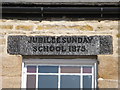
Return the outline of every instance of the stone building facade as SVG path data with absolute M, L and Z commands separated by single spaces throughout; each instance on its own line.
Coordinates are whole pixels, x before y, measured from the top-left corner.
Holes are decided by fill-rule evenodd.
M 118 62 L 119 50 L 118 50 L 120 47 L 119 43 L 120 39 L 119 25 L 119 20 L 82 20 L 78 18 L 77 19 L 67 18 L 63 18 L 52 18 L 41 20 L 26 20 L 8 19 L 4 19 L 4 18 L 0 20 L 0 57 L 1 57 L 0 61 L 1 75 L 0 73 L 1 81 L 1 88 L 21 88 L 22 86 L 22 64 L 24 56 L 20 55 L 10 55 L 7 51 L 8 40 L 8 36 L 13 35 L 17 35 L 36 36 L 83 36 L 81 35 L 89 36 L 100 35 L 98 36 L 108 35 L 112 36 L 113 40 L 113 54 L 105 55 L 97 55 L 98 61 L 99 61 L 98 68 L 98 87 L 101 88 L 118 88 L 119 84 L 118 83 L 119 78 L 118 77 L 119 68 L 118 67 L 119 63 Z M 27 56 L 27 58 L 31 57 L 32 56 Z

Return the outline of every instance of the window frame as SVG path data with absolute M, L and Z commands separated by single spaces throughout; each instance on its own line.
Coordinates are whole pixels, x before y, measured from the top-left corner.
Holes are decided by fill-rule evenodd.
M 58 60 L 54 59 L 23 59 L 22 66 L 22 88 L 26 88 L 26 84 L 27 80 L 26 75 L 27 75 L 26 71 L 27 73 L 27 67 L 28 65 L 32 65 L 37 66 L 37 71 L 36 71 L 37 73 L 33 75 L 37 75 L 36 78 L 36 83 L 38 83 L 38 74 L 39 76 L 38 71 L 38 66 L 59 66 L 59 69 L 60 69 L 60 66 L 81 66 L 79 67 L 88 66 L 92 66 L 92 74 L 87 73 L 83 74 L 81 70 L 81 72 L 80 77 L 82 81 L 79 82 L 82 82 L 81 85 L 82 89 L 84 87 L 82 87 L 83 85 L 83 75 L 87 76 L 88 75 L 92 75 L 92 88 L 97 88 L 97 73 L 98 69 L 97 71 L 98 65 L 96 64 L 98 64 L 96 59 L 82 59 L 78 58 L 80 59 L 56 59 Z M 36 87 L 38 87 L 38 84 L 36 84 Z M 58 88 L 61 86 L 58 84 Z M 69 75 L 67 74 L 69 73 L 65 74 L 65 75 Z M 58 70 L 59 71 L 58 73 L 60 72 L 60 70 Z M 58 78 L 59 78 L 59 73 L 58 76 Z M 74 73 L 70 74 L 73 75 L 73 74 Z M 59 83 L 60 81 L 57 82 Z M 59 80 L 61 79 L 58 79 Z

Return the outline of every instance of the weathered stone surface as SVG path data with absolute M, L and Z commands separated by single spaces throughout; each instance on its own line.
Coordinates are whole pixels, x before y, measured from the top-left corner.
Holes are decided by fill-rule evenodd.
M 0 35 L 1 37 L 6 39 L 5 41 L 6 43 L 7 39 L 6 37 L 9 35 L 18 35 L 37 36 L 35 35 L 42 36 L 63 36 L 61 35 L 73 36 L 88 35 L 86 36 L 101 35 L 109 35 L 113 36 L 113 54 L 111 55 L 105 56 L 107 55 L 99 55 L 98 58 L 100 64 L 97 65 L 99 66 L 98 69 L 99 77 L 102 78 L 104 79 L 102 80 L 98 80 L 99 89 L 100 88 L 109 88 L 113 88 L 117 87 L 118 83 L 117 84 L 118 76 L 118 72 L 120 73 L 120 69 L 118 71 L 118 64 L 118 62 L 120 67 L 120 64 L 117 59 L 118 58 L 116 54 L 119 54 L 120 57 L 119 49 L 117 53 L 115 53 L 117 48 L 119 47 L 120 50 L 120 45 L 118 44 L 116 44 L 120 42 L 120 36 L 118 32 L 117 34 L 117 30 L 119 30 L 118 25 L 120 25 L 117 20 L 100 20 L 102 21 L 94 20 L 85 20 L 62 18 L 48 18 L 50 19 L 40 21 L 24 20 L 9 20 L 11 19 L 0 20 L 0 25 L 13 25 L 13 27 L 13 28 L 9 29 L 11 27 L 6 27 L 7 29 L 1 27 L 0 30 Z M 6 44 L 2 44 L 2 45 L 0 48 L 0 65 L 1 63 L 0 68 L 4 70 L 3 72 L 2 83 L 3 83 L 2 88 L 20 88 L 21 86 L 22 79 L 20 74 L 19 71 L 19 69 L 21 73 L 22 65 L 22 57 L 21 57 L 14 55 L 8 55 L 6 46 L 7 46 Z M 34 27 L 31 29 L 23 28 L 19 28 L 19 30 L 15 28 L 14 27 L 19 26 L 17 25 L 22 25 L 27 26 L 31 25 Z M 17 39 L 10 43 L 16 44 L 14 43 L 18 40 L 19 42 L 19 39 L 15 38 Z M 80 28 L 84 26 L 89 26 L 82 29 Z M 79 58 L 78 56 L 74 56 L 74 58 Z M 12 48 L 16 48 L 18 47 L 12 46 Z M 120 80 L 120 75 L 119 73 L 119 82 Z M 30 58 L 34 58 L 32 55 Z M 38 29 L 38 26 L 42 26 L 40 27 Z M 12 72 L 14 74 L 9 74 Z M 112 79 L 110 80 L 105 80 L 107 79 Z M 117 39 L 117 38 L 119 38 L 118 42 Z M 17 53 L 17 50 L 14 51 Z M 104 46 L 107 47 L 107 46 L 108 45 Z M 14 70 L 10 70 L 12 69 L 14 69 Z M 57 57 L 59 56 L 54 56 Z M 67 57 L 62 57 L 65 58 Z M 119 86 L 120 88 L 120 83 Z
M 4 45 L 0 45 L 0 54 L 2 54 L 6 51 L 4 51 L 5 47 Z
M 0 60 L 0 76 L 2 76 L 2 60 Z
M 15 35 L 13 34 L 20 35 L 25 35 L 27 33 L 25 31 L 21 31 L 13 30 L 6 33 L 10 34 Z
M 119 39 L 120 37 L 120 33 L 116 35 Z
M 113 50 L 113 45 L 110 44 L 112 44 L 112 40 L 114 40 L 110 37 L 106 36 L 101 36 L 100 39 L 100 43 L 99 41 L 100 45 L 100 54 L 108 54 L 106 53 L 110 54 L 108 53 L 113 51 L 112 48 Z
M 33 30 L 33 26 L 31 25 L 19 25 L 15 27 L 17 28 L 15 29 L 20 30 Z
M 78 25 L 70 26 L 66 25 L 68 26 L 64 25 L 39 25 L 39 27 L 38 25 L 36 29 L 39 30 L 61 30 L 65 29 L 69 30 L 73 29 L 74 31 L 74 29 L 79 30 L 85 31 L 83 30 L 88 31 L 93 31 L 93 27 L 89 25 Z
M 21 88 L 21 76 L 11 77 L 7 77 L 3 76 L 2 79 L 2 88 Z
M 98 83 L 98 87 L 100 88 L 118 88 L 118 81 L 116 80 L 111 80 L 107 79 L 109 80 L 103 79 L 105 80 L 99 80 Z M 99 89 L 102 90 L 104 89 Z M 114 89 L 110 89 L 112 90 Z M 107 89 L 105 89 L 105 90 L 106 90 Z
M 1 38 L 0 36 L 0 45 L 2 45 L 6 43 L 6 39 L 5 38 Z
M 2 70 L 2 76 L 13 77 L 17 76 L 21 76 L 22 70 L 22 68 L 18 67 L 19 68 L 14 67 L 10 68 L 12 67 L 3 67 Z
M 12 52 L 16 53 L 14 54 L 19 54 L 20 50 L 20 40 L 21 36 L 17 37 L 14 37 L 14 39 L 10 38 L 9 38 L 8 43 L 11 45 L 9 46 L 8 47 L 8 53 L 10 48 L 11 48 Z M 10 43 L 9 41 L 9 39 L 11 41 Z
M 2 62 L 2 67 L 5 68 L 15 68 L 13 69 L 17 68 L 21 68 L 22 64 L 22 56 L 15 56 L 11 55 L 13 56 L 2 56 L 3 61 Z
M 2 90 L 2 76 L 0 76 L 0 90 Z
M 120 87 L 120 48 L 118 49 L 119 51 L 118 55 L 119 53 L 118 58 L 119 62 L 118 63 L 118 82 L 119 80 L 118 85 L 119 89 Z M 120 46 L 120 42 L 119 41 L 119 46 Z
M 21 83 L 22 69 L 22 57 L 21 56 L 7 55 L 6 56 L 0 56 L 1 57 L 2 57 L 2 67 L 0 67 L 2 70 L 2 88 L 20 88 L 21 87 Z
M 118 78 L 118 58 L 116 57 L 114 57 L 111 55 L 106 56 L 108 55 L 104 56 L 106 55 L 100 55 L 99 57 L 98 55 L 99 65 L 98 70 L 99 78 L 108 79 L 112 79 L 117 80 Z
M 0 19 L 0 22 L 6 22 L 8 20 L 4 19 Z
M 0 25 L 0 29 L 13 29 L 13 25 Z
M 53 36 L 9 36 L 8 39 L 8 53 L 12 54 L 29 55 L 91 55 L 108 54 L 112 54 L 112 37 L 110 36 L 61 36 L 57 37 Z
M 3 59 L 2 64 L 2 76 L 11 77 L 21 76 L 22 72 L 22 57 L 18 56 L 2 56 L 2 61 Z

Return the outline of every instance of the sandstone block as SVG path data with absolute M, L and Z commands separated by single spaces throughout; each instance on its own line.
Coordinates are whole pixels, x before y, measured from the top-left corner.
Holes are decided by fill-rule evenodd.
M 118 81 L 116 80 L 99 80 L 98 83 L 98 87 L 101 88 L 118 88 Z
M 21 88 L 21 77 L 19 76 L 17 77 L 2 77 L 2 88 Z
M 33 30 L 33 26 L 31 25 L 17 25 L 15 28 L 15 29 L 20 30 L 25 30 L 29 31 Z
M 0 22 L 6 22 L 8 20 L 4 19 L 0 19 Z
M 120 37 L 120 33 L 116 35 L 119 39 Z
M 0 54 L 2 55 L 4 52 L 5 46 L 4 45 L 0 45 Z
M 4 38 L 0 38 L 0 45 L 2 45 L 6 43 L 6 39 Z
M 19 68 L 14 67 L 16 68 L 10 67 L 2 67 L 2 76 L 13 77 L 17 76 L 21 76 L 22 72 L 22 67 L 17 67 Z
M 0 29 L 13 29 L 13 25 L 0 25 Z
M 0 65 L 0 76 L 2 76 L 2 67 Z
M 86 25 L 81 28 L 83 30 L 93 31 L 93 27 L 89 25 Z
M 0 90 L 2 90 L 2 76 L 0 76 Z
M 6 55 L 8 56 L 2 56 L 2 82 L 3 80 L 2 84 L 3 82 L 2 88 L 20 88 L 21 82 L 22 67 L 22 62 L 21 64 L 22 60 L 22 57 L 18 56 L 12 56 Z
M 51 29 L 58 30 L 60 29 L 63 30 L 61 29 L 66 30 L 64 29 L 68 30 L 73 29 L 80 30 L 93 31 L 93 27 L 89 25 L 75 25 L 71 26 L 65 25 L 39 25 L 39 27 L 38 25 L 36 29 L 39 30 L 44 30 Z
M 3 69 L 4 67 L 9 68 L 19 68 L 20 67 L 21 69 L 22 63 L 22 57 L 20 56 L 16 56 L 12 55 L 14 56 L 3 56 L 2 60 L 3 58 L 2 63 Z
M 19 31 L 14 30 L 7 32 L 8 34 L 13 35 L 25 35 L 26 33 L 26 31 Z
M 116 79 L 117 81 L 118 77 L 118 58 L 117 57 L 113 57 L 112 55 L 105 56 L 103 55 L 102 57 L 102 55 L 98 57 L 99 63 L 100 61 L 98 69 L 99 76 L 100 78 L 109 79 Z
M 4 30 L 0 30 L 0 36 L 5 36 L 6 34 L 7 33 L 2 31 Z

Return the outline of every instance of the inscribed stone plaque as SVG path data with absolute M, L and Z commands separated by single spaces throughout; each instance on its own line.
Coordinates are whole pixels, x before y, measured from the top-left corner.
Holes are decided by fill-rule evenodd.
M 91 55 L 108 54 L 112 54 L 113 50 L 112 41 L 112 37 L 110 36 L 9 36 L 8 39 L 8 53 L 12 54 L 27 55 Z

